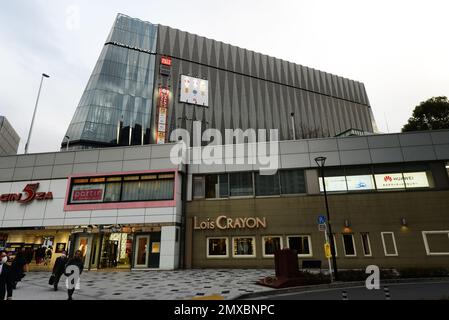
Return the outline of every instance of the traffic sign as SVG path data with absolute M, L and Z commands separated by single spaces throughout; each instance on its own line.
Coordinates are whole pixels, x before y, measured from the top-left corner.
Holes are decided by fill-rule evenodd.
M 318 217 L 318 224 L 325 224 L 326 222 L 326 217 L 322 215 Z
M 326 242 L 324 245 L 324 249 L 326 258 L 328 259 L 332 257 L 330 244 Z
M 326 224 L 319 224 L 318 227 L 319 231 L 324 232 L 326 231 Z

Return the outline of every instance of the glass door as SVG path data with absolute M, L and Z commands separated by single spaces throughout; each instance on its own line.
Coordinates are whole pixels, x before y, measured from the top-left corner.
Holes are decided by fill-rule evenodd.
M 149 252 L 148 248 L 150 240 L 150 239 L 149 235 L 138 235 L 140 236 L 136 236 L 136 248 L 135 261 L 134 266 L 137 268 L 144 268 L 148 267 L 148 260 Z
M 75 246 L 75 250 L 80 250 L 82 254 L 84 266 L 85 269 L 88 269 L 89 267 L 92 243 L 92 235 L 86 235 L 88 236 L 83 235 L 79 235 L 77 238 L 76 244 Z

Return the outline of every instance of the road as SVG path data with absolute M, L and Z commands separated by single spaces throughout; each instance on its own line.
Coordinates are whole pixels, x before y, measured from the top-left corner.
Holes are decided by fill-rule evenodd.
M 389 292 L 390 300 L 449 300 L 449 280 L 445 281 L 400 283 L 381 285 L 380 290 L 369 290 L 363 286 L 359 286 L 343 288 L 337 288 L 310 290 L 302 292 L 294 292 L 256 298 L 259 300 L 343 300 L 343 296 L 342 291 L 346 291 L 347 295 L 347 300 L 387 300 L 384 288 L 387 287 Z

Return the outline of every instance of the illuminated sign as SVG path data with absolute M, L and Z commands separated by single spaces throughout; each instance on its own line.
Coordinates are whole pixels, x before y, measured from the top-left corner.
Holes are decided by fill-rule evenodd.
M 325 177 L 326 191 L 332 192 L 343 191 L 347 191 L 346 179 L 345 176 L 338 176 L 334 177 Z M 324 192 L 324 190 L 322 182 L 322 178 L 319 178 L 320 187 L 320 191 Z
M 39 183 L 34 183 L 32 184 L 27 184 L 22 191 L 23 193 L 16 193 L 4 194 L 0 195 L 0 202 L 12 202 L 16 201 L 20 203 L 29 203 L 35 200 L 50 200 L 54 198 L 52 192 L 36 192 L 39 187 Z
M 167 122 L 168 109 L 169 101 L 169 90 L 166 88 L 161 88 L 163 87 L 159 88 L 159 98 L 158 111 L 157 120 L 158 118 L 157 128 L 156 143 L 159 144 L 164 144 L 166 140 Z
M 407 188 L 426 188 L 430 187 L 426 172 L 414 172 L 410 173 L 405 173 L 403 174 L 406 187 Z
M 103 184 L 97 184 L 93 185 L 77 185 L 73 186 L 72 191 L 70 203 L 82 203 L 101 202 L 103 201 L 105 185 Z
M 181 75 L 181 83 L 180 102 L 182 102 L 204 106 L 208 106 L 208 80 L 201 79 L 183 75 Z
M 161 64 L 168 66 L 171 66 L 172 64 L 172 59 L 169 57 L 163 57 L 165 56 L 161 57 Z
M 379 174 L 375 175 L 376 184 L 378 189 L 392 189 L 415 188 L 426 188 L 430 187 L 429 181 L 426 172 L 411 172 L 407 173 L 399 173 Z
M 347 176 L 346 178 L 348 190 L 352 191 L 363 190 L 372 190 L 375 188 L 374 185 L 374 181 L 372 175 L 357 175 L 355 176 Z
M 229 218 L 223 214 L 212 221 L 209 217 L 204 221 L 198 222 L 197 217 L 194 217 L 194 230 L 211 230 L 218 229 L 222 230 L 233 229 L 253 229 L 266 228 L 267 225 L 265 217 L 261 218 L 256 217 L 240 218 Z

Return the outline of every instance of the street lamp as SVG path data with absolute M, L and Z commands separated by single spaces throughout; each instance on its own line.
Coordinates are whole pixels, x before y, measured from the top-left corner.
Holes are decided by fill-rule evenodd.
M 38 93 L 36 101 L 34 110 L 31 124 L 28 135 L 27 141 L 25 145 L 25 152 L 23 153 L 27 154 L 32 131 L 33 126 L 37 108 L 41 90 L 44 77 L 45 78 L 49 78 L 50 76 L 44 73 L 42 73 L 42 75 Z
M 328 235 L 330 240 L 331 250 L 332 260 L 332 264 L 334 272 L 334 277 L 335 281 L 338 281 L 338 275 L 336 259 L 336 255 L 335 244 L 333 235 L 331 227 L 331 222 L 329 214 L 329 209 L 326 188 L 324 174 L 324 167 L 326 159 L 326 157 L 318 157 L 314 159 L 320 169 L 321 173 L 322 180 L 325 200 L 327 218 L 328 226 Z

